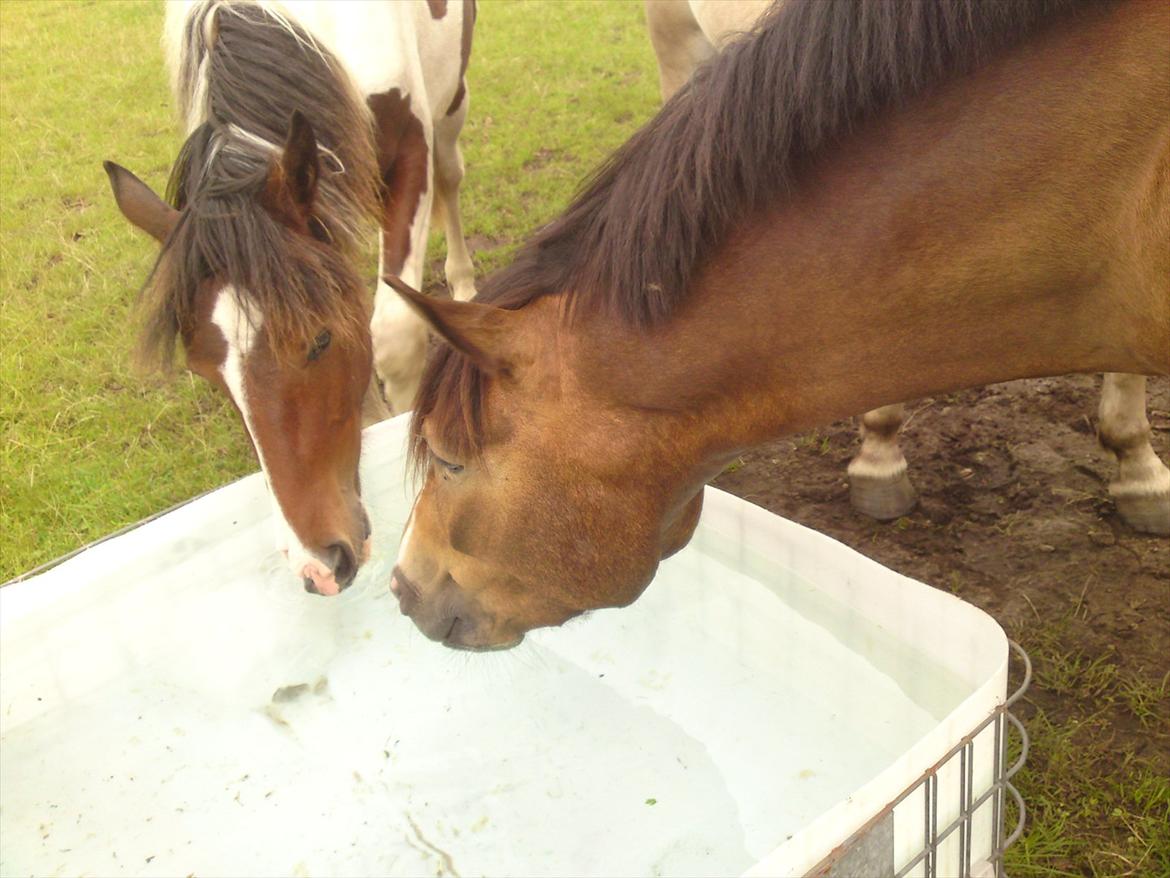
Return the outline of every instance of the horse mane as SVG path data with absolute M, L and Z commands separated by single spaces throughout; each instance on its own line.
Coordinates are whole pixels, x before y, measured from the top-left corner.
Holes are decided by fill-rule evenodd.
M 247 3 L 205 0 L 190 11 L 184 23 L 176 76 L 180 110 L 191 129 L 172 170 L 166 197 L 181 214 L 157 260 L 143 290 L 144 329 L 139 354 L 146 360 L 170 364 L 176 338 L 194 325 L 196 294 L 201 283 L 214 276 L 231 286 L 245 313 L 261 318 L 277 355 L 304 355 L 306 345 L 327 325 L 334 337 L 355 339 L 367 330 L 368 306 L 365 286 L 354 267 L 378 212 L 379 187 L 372 118 L 345 70 L 333 56 L 300 27 L 269 7 Z M 294 110 L 311 121 L 322 164 L 313 210 L 313 238 L 292 230 L 273 218 L 258 200 L 273 162 L 279 160 Z
M 803 167 L 869 119 L 897 107 L 948 78 L 968 73 L 994 54 L 1019 43 L 1085 0 L 933 0 L 912 3 L 881 0 L 783 0 L 774 4 L 750 34 L 740 36 L 706 65 L 594 173 L 566 211 L 523 245 L 513 262 L 487 279 L 476 300 L 516 309 L 546 294 L 565 293 L 570 317 L 587 311 L 611 316 L 629 326 L 651 326 L 669 319 L 685 297 L 696 274 L 736 222 L 786 196 Z M 423 459 L 422 421 L 432 417 L 453 452 L 478 454 L 485 378 L 465 356 L 443 345 L 430 354 L 416 401 L 413 427 L 415 459 Z

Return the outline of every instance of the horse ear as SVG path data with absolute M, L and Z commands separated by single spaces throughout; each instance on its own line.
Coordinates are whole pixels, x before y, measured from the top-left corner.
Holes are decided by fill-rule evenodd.
M 311 211 L 316 192 L 320 166 L 317 143 L 311 122 L 298 110 L 293 112 L 290 122 L 289 131 L 280 164 L 285 190 L 293 203 L 306 218 Z
M 144 183 L 131 172 L 113 162 L 105 161 L 103 166 L 109 178 L 115 199 L 123 215 L 135 226 L 151 235 L 161 243 L 165 243 L 178 220 L 180 213 L 162 200 Z
M 513 345 L 516 335 L 518 312 L 479 303 L 436 298 L 415 290 L 396 277 L 387 276 L 382 279 L 397 292 L 413 310 L 417 312 L 436 334 L 453 347 L 466 355 L 489 375 L 510 375 L 513 370 Z

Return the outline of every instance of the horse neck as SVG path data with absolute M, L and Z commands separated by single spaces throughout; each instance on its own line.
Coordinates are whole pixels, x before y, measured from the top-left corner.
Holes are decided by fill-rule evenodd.
M 1163 372 L 1170 370 L 1170 296 L 1166 296 L 1164 237 L 1170 229 L 1165 186 L 1170 159 L 1167 112 L 1166 8 L 1158 4 L 1137 4 L 1095 23 L 1112 29 L 1097 51 L 1085 26 L 1062 28 L 1033 51 L 1010 57 L 875 124 L 811 168 L 783 205 L 750 216 L 730 232 L 671 320 L 647 333 L 619 327 L 602 316 L 584 320 L 572 358 L 583 388 L 643 411 L 685 421 L 661 435 L 688 437 L 694 455 L 713 461 L 759 442 L 898 401 L 1016 378 L 1090 371 Z M 1077 88 L 1068 88 L 1069 57 L 1078 57 Z

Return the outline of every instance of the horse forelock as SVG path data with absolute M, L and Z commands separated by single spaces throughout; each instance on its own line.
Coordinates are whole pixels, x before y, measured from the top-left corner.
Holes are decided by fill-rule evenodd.
M 176 84 L 181 112 L 193 125 L 172 171 L 167 197 L 181 212 L 180 220 L 158 259 L 144 289 L 145 328 L 141 353 L 169 363 L 176 336 L 194 325 L 196 296 L 201 285 L 213 277 L 250 300 L 246 313 L 261 314 L 269 341 L 279 352 L 293 355 L 326 326 L 339 339 L 367 332 L 368 306 L 364 286 L 354 266 L 376 224 L 379 207 L 377 162 L 370 114 L 347 73 L 330 53 L 272 5 L 209 0 L 189 8 L 181 33 L 169 19 L 166 37 L 171 51 L 178 44 Z M 313 127 L 322 165 L 312 209 L 327 245 L 280 224 L 258 201 L 273 163 L 279 161 L 294 110 L 302 113 Z
M 412 412 L 409 453 L 410 463 L 418 476 L 427 463 L 427 444 L 423 436 L 424 422 L 441 440 L 444 450 L 462 459 L 477 459 L 482 453 L 484 444 L 483 415 L 490 377 L 470 358 L 445 343 L 435 340 L 428 352 Z M 509 282 L 509 269 L 488 276 L 474 300 L 510 310 L 518 309 L 532 301 L 529 287 Z M 527 256 L 522 253 L 513 266 L 526 264 Z
M 421 476 L 428 462 L 428 445 L 423 433 L 424 422 L 441 439 L 443 450 L 461 461 L 477 458 L 482 453 L 482 415 L 488 377 L 472 360 L 450 346 L 435 343 L 429 352 L 412 413 L 408 454 L 408 466 L 417 477 Z

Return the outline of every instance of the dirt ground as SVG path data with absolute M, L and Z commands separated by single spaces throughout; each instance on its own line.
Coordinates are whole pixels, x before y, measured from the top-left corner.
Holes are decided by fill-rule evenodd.
M 1123 524 L 1106 492 L 1116 461 L 1096 441 L 1094 424 L 1100 380 L 1097 375 L 1010 382 L 912 403 L 901 442 L 920 503 L 909 516 L 883 525 L 859 515 L 849 505 L 845 468 L 858 445 L 856 422 L 844 421 L 811 433 L 794 436 L 747 453 L 715 482 L 717 486 L 831 536 L 902 573 L 954 593 L 989 612 L 1031 655 L 1037 675 L 1019 713 L 1028 725 L 1069 729 L 1070 739 L 1101 752 L 1088 771 L 1119 774 L 1136 760 L 1164 778 L 1170 775 L 1170 695 L 1167 689 L 1170 649 L 1170 539 L 1139 535 Z M 1170 380 L 1151 380 L 1148 403 L 1155 448 L 1164 461 L 1170 460 Z M 1041 746 L 1032 769 L 1039 778 L 1058 769 Z M 1102 825 L 1085 829 L 1110 836 L 1107 814 Z M 1086 864 L 1069 862 L 1075 875 Z

